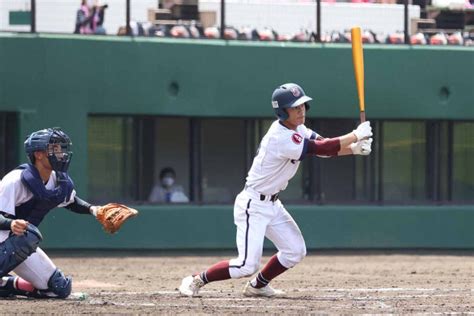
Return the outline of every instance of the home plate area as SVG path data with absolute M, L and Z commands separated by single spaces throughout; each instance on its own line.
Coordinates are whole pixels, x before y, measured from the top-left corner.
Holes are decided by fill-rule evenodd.
M 51 254 L 52 259 L 66 274 L 73 276 L 73 293 L 67 300 L 41 300 L 20 298 L 0 300 L 0 307 L 4 312 L 25 313 L 155 313 L 242 314 L 276 313 L 281 314 L 338 313 L 429 313 L 474 314 L 472 299 L 474 293 L 472 268 L 474 264 L 473 252 L 442 253 L 438 252 L 433 254 L 420 252 L 401 253 L 357 252 L 347 252 L 312 252 L 298 265 L 272 281 L 272 286 L 285 291 L 287 296 L 280 298 L 245 298 L 241 292 L 246 279 L 224 281 L 211 283 L 202 288 L 199 298 L 182 297 L 176 290 L 184 276 L 201 271 L 218 261 L 233 256 L 217 256 L 207 253 L 201 256 L 174 255 L 170 256 L 115 253 L 102 257 L 95 255 L 81 257 L 76 254 Z M 270 258 L 263 257 L 263 263 Z

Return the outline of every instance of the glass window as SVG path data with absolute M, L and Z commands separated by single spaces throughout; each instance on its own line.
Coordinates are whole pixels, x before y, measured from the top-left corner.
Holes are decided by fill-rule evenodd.
M 133 128 L 133 119 L 120 117 L 89 117 L 88 140 L 88 196 L 91 201 L 96 202 L 101 202 L 113 200 L 118 201 L 134 200 L 134 188 L 132 184 L 134 183 L 134 166 L 132 142 Z
M 149 203 L 160 203 L 169 201 L 178 203 L 189 202 L 190 196 L 190 132 L 189 119 L 185 118 L 169 118 L 160 117 L 152 119 L 153 127 L 150 135 L 146 135 L 141 139 L 144 143 L 143 147 L 150 147 L 152 152 L 149 153 L 150 163 L 146 163 L 141 166 L 144 174 L 148 174 L 152 176 L 151 183 L 143 186 L 146 188 L 146 198 Z M 175 177 L 171 185 L 171 189 L 168 195 L 161 189 L 166 185 L 166 173 L 170 168 L 174 171 Z M 143 155 L 147 154 L 142 151 Z
M 318 166 L 319 175 L 314 175 L 318 178 L 314 179 L 320 182 L 319 187 L 320 187 L 319 198 L 321 202 L 335 202 L 333 203 L 352 201 L 355 197 L 355 182 L 354 169 L 356 166 L 354 156 L 348 156 L 329 158 L 313 158 Z M 347 134 L 354 129 L 355 125 L 354 120 L 340 119 L 332 119 L 330 120 L 318 120 L 316 123 L 317 129 L 313 128 L 317 133 L 326 138 L 331 138 Z
M 383 124 L 383 142 L 382 176 L 383 194 L 382 199 L 385 201 L 409 202 L 426 200 L 427 193 L 426 188 L 426 131 L 424 122 L 390 121 L 385 121 Z
M 201 122 L 201 172 L 202 176 L 201 180 L 202 198 L 203 202 L 220 203 L 232 203 L 239 192 L 243 189 L 245 182 L 246 172 L 245 141 L 246 137 L 244 120 L 240 119 L 203 119 Z
M 88 142 L 89 152 L 89 200 L 94 201 L 135 201 L 148 203 L 189 202 L 189 170 L 190 162 L 189 147 L 189 119 L 179 118 L 140 116 L 131 117 L 91 116 L 89 120 Z
M 18 162 L 18 130 L 17 117 L 15 113 L 7 113 L 3 112 L 5 113 L 0 113 L 0 179 L 7 173 L 17 166 Z M 20 156 L 24 159 L 25 155 Z
M 474 200 L 474 169 L 473 165 L 474 149 L 474 122 L 455 122 L 453 128 L 453 145 L 452 150 L 453 160 L 452 183 L 452 201 L 459 201 Z

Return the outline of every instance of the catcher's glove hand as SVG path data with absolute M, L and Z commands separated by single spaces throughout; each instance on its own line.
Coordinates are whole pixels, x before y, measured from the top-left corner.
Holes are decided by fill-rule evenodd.
M 98 207 L 96 219 L 102 224 L 105 231 L 112 234 L 119 230 L 120 228 L 126 220 L 137 215 L 138 211 L 134 209 L 121 204 L 115 203 L 110 203 Z

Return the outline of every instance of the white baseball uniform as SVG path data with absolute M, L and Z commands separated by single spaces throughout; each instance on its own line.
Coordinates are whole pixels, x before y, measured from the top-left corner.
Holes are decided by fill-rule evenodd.
M 48 282 L 56 267 L 49 257 L 45 254 L 43 250 L 38 247 L 35 253 L 32 254 L 24 261 L 13 270 L 20 277 L 28 281 L 37 289 L 43 290 L 48 289 Z M 0 182 L 0 211 L 15 216 L 15 208 L 20 205 L 28 201 L 33 197 L 33 193 L 22 183 L 21 178 L 22 170 L 16 169 L 7 174 Z M 52 190 L 58 185 L 55 171 L 53 170 L 48 181 L 45 185 L 45 189 Z M 70 199 L 57 207 L 64 207 L 74 202 L 74 198 L 77 193 L 73 189 Z M 4 230 L 0 230 L 0 243 L 8 238 L 10 231 Z
M 237 228 L 236 241 L 239 253 L 238 258 L 230 260 L 229 269 L 232 278 L 238 278 L 254 274 L 259 268 L 263 250 L 264 238 L 266 237 L 274 243 L 278 250 L 278 260 L 285 268 L 291 268 L 303 259 L 306 254 L 305 242 L 299 228 L 291 216 L 277 197 L 278 193 L 286 188 L 289 180 L 296 174 L 300 162 L 306 155 L 308 139 L 315 139 L 319 135 L 303 125 L 299 125 L 296 131 L 287 128 L 277 119 L 271 126 L 262 140 L 257 154 L 246 179 L 245 189 L 237 195 L 234 206 L 234 221 Z

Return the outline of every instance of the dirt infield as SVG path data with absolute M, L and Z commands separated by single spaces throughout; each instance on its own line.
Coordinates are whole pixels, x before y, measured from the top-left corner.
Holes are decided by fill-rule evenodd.
M 140 256 L 128 254 L 117 254 L 103 258 L 96 256 L 81 256 L 51 255 L 52 259 L 65 273 L 74 276 L 73 292 L 85 292 L 89 295 L 83 300 L 76 297 L 66 300 L 5 299 L 0 301 L 0 310 L 4 313 L 101 313 L 240 314 L 275 313 L 285 314 L 330 313 L 474 313 L 474 253 L 440 254 L 413 253 L 409 254 L 367 254 L 354 252 L 347 254 L 326 252 L 310 254 L 301 264 L 272 281 L 273 286 L 287 291 L 287 297 L 279 299 L 255 299 L 243 297 L 240 292 L 246 280 L 232 280 L 210 284 L 203 288 L 201 298 L 180 297 L 176 289 L 182 277 L 193 272 L 198 272 L 211 264 L 229 256 Z

